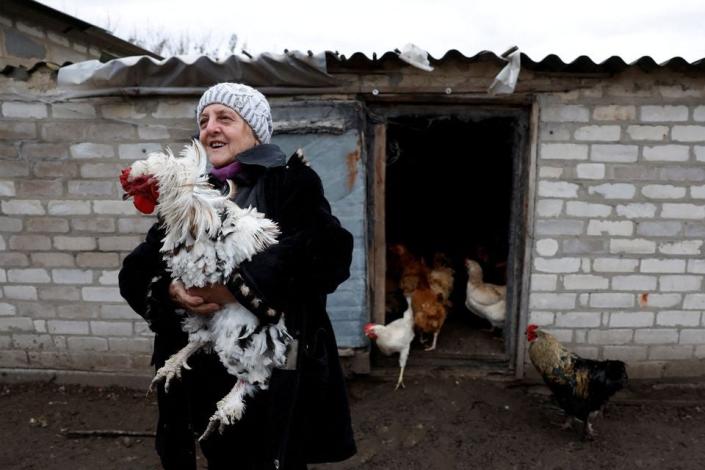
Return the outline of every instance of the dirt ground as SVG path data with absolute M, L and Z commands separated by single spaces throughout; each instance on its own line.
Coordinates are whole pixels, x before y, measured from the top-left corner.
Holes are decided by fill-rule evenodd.
M 543 387 L 515 382 L 505 377 L 474 378 L 436 371 L 408 377 L 406 389 L 394 391 L 393 369 L 384 374 L 349 380 L 349 387 L 355 431 L 359 449 L 358 454 L 346 462 L 312 467 L 327 470 L 354 469 L 474 469 L 679 469 L 684 470 L 705 468 L 705 383 L 677 384 L 633 383 L 628 390 L 616 396 L 605 418 L 596 422 L 597 439 L 591 442 L 583 442 L 576 432 L 560 429 L 562 417 Z M 0 385 L 0 469 L 70 469 L 74 470 L 143 469 L 160 468 L 152 444 L 157 405 L 143 391 L 120 388 L 99 388 L 41 383 Z M 71 437 L 73 432 L 90 430 L 127 431 L 144 434 L 118 437 Z

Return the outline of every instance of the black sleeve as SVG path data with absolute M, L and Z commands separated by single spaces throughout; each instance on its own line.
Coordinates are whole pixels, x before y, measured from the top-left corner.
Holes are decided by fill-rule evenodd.
M 169 300 L 168 289 L 171 280 L 165 264 L 159 251 L 164 234 L 159 224 L 155 224 L 149 231 L 144 242 L 139 245 L 124 259 L 123 264 L 118 276 L 120 293 L 134 311 L 141 316 L 148 322 L 150 329 L 156 333 L 164 333 L 170 331 L 180 331 L 180 318 L 175 315 L 174 311 L 175 305 Z
M 229 288 L 238 301 L 265 322 L 278 321 L 280 314 L 287 311 L 287 305 L 293 294 L 300 295 L 302 291 L 321 294 L 331 293 L 349 277 L 349 269 L 352 256 L 352 237 L 331 213 L 330 206 L 324 195 L 320 178 L 313 170 L 304 165 L 295 163 L 287 170 L 288 174 L 281 181 L 279 205 L 271 211 L 276 214 L 281 231 L 278 243 L 253 257 L 250 261 L 242 263 L 229 284 Z

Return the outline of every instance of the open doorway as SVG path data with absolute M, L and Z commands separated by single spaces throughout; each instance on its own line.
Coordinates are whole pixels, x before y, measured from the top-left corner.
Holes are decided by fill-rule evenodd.
M 439 334 L 436 349 L 428 352 L 416 341 L 414 362 L 432 365 L 452 365 L 453 360 L 506 364 L 513 355 L 514 326 L 519 307 L 514 300 L 519 283 L 517 264 L 523 256 L 523 226 L 523 218 L 522 162 L 527 124 L 523 113 L 457 113 L 459 114 L 417 113 L 389 117 L 386 124 L 386 162 L 384 187 L 385 239 L 386 248 L 385 323 L 400 317 L 406 305 L 398 281 L 400 260 L 395 247 L 401 245 L 430 269 L 440 260 L 454 271 L 454 282 L 447 305 L 445 322 Z M 506 319 L 502 328 L 496 328 L 479 312 L 472 312 L 466 306 L 468 275 L 466 259 L 476 261 L 483 270 L 482 283 L 506 286 L 503 300 Z

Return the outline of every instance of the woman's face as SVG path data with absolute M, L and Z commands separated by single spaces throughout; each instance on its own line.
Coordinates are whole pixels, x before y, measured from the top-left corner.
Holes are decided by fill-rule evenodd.
M 199 119 L 199 140 L 204 145 L 210 163 L 216 168 L 225 166 L 234 161 L 238 154 L 253 147 L 259 143 L 255 137 L 252 129 L 234 110 L 221 104 L 211 104 L 204 108 Z

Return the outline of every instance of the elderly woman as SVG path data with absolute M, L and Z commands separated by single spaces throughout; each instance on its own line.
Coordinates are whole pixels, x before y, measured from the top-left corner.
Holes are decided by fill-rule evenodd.
M 153 362 L 157 368 L 187 343 L 186 333 L 181 332 L 178 308 L 207 316 L 228 302 L 239 301 L 265 323 L 279 321 L 279 313 L 273 317 L 270 312 L 285 312 L 286 329 L 297 341 L 297 347 L 290 350 L 286 369 L 274 369 L 268 389 L 249 399 L 244 419 L 226 428 L 223 434 L 214 433 L 200 444 L 210 469 L 300 469 L 311 463 L 344 460 L 355 453 L 346 392 L 332 328 L 325 308 L 327 295 L 348 277 L 352 250 L 352 237 L 331 213 L 318 175 L 296 156 L 288 160 L 278 147 L 270 143 L 273 126 L 269 104 L 261 93 L 243 84 L 220 83 L 205 91 L 196 108 L 200 139 L 212 164 L 211 179 L 216 186 L 231 180 L 236 186 L 234 201 L 242 207 L 253 206 L 278 223 L 281 233 L 278 243 L 238 266 L 237 283 L 187 289 L 178 281 L 149 284 L 153 278 L 166 270 L 159 252 L 163 235 L 158 223 L 150 229 L 145 241 L 126 257 L 119 277 L 121 293 L 135 311 L 144 317 L 155 334 Z M 219 400 L 231 389 L 236 379 L 227 373 L 214 353 L 197 353 L 190 361 L 192 368 L 165 393 L 161 385 L 158 389 L 159 417 L 156 444 L 164 469 L 196 469 L 194 436 L 202 433 Z M 244 296 L 242 292 L 255 292 L 257 304 L 253 304 L 254 295 Z

